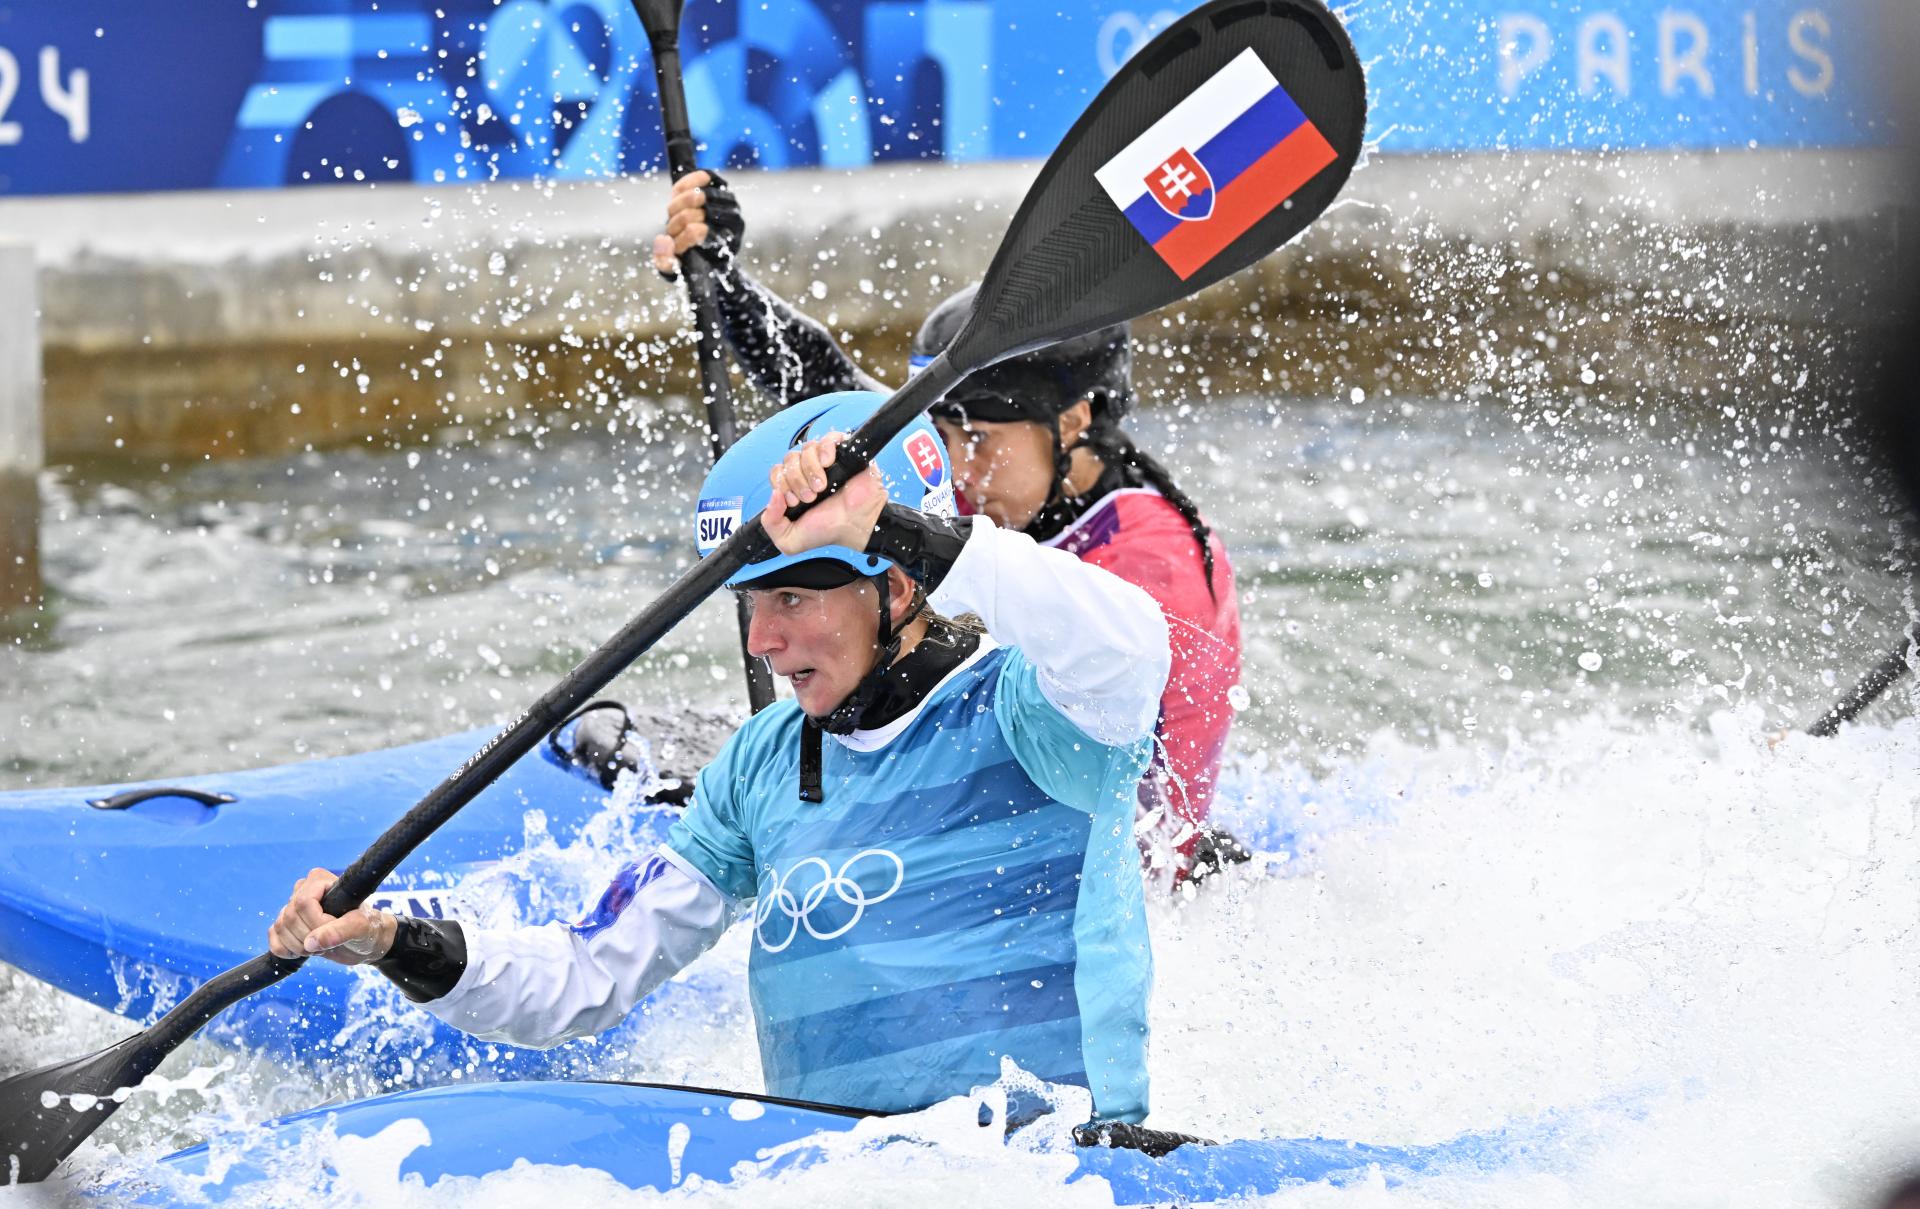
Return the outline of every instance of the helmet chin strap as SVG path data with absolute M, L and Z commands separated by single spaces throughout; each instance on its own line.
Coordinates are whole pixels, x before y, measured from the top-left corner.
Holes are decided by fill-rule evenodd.
M 1071 448 L 1065 447 L 1060 429 L 1060 420 L 1057 414 L 1048 425 L 1052 448 L 1053 477 L 1046 505 L 1052 505 L 1064 502 L 1071 497 L 1070 479 L 1072 467 Z M 1075 449 L 1084 441 L 1076 441 Z

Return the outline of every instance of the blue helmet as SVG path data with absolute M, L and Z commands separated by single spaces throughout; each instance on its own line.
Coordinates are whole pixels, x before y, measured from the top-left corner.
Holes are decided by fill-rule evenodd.
M 852 433 L 887 401 L 887 396 L 870 390 L 830 393 L 793 404 L 760 423 L 725 452 L 709 472 L 701 486 L 695 516 L 696 547 L 703 558 L 717 548 L 743 520 L 758 516 L 771 498 L 770 469 L 793 448 L 834 431 Z M 924 416 L 917 418 L 874 457 L 891 501 L 935 515 L 952 516 L 955 511 L 954 487 L 943 442 Z M 727 586 L 827 586 L 882 574 L 893 564 L 889 560 L 832 544 L 793 555 L 781 554 L 744 566 L 729 579 Z

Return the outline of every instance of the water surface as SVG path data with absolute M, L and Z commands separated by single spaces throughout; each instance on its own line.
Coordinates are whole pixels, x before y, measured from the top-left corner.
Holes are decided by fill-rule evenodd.
M 1316 1133 L 1385 1143 L 1429 1141 L 1557 1109 L 1584 1115 L 1580 1137 L 1525 1171 L 1299 1190 L 1294 1204 L 1842 1204 L 1920 1145 L 1913 1020 L 1920 950 L 1911 919 L 1920 859 L 1920 726 L 1905 684 L 1839 740 L 1766 743 L 1769 732 L 1810 719 L 1891 645 L 1910 611 L 1893 521 L 1824 414 L 1563 410 L 1379 398 L 1349 402 L 1241 399 L 1147 413 L 1136 426 L 1226 534 L 1238 569 L 1248 653 L 1234 746 L 1233 817 L 1297 837 L 1294 857 L 1192 899 L 1155 902 L 1154 1123 L 1230 1137 Z M 53 602 L 42 626 L 0 650 L 0 788 L 130 779 L 350 753 L 509 718 L 666 586 L 690 557 L 686 526 L 705 451 L 685 422 L 640 408 L 580 431 L 473 441 L 456 432 L 407 448 L 186 467 L 79 467 L 50 474 L 44 556 Z M 370 1088 L 198 1044 L 166 1067 L 205 1088 L 128 1106 L 101 1138 L 140 1151 Z M 749 1180 L 739 1198 L 842 1205 L 849 1180 L 903 1197 L 928 1188 L 1060 1205 L 1042 1160 L 918 1151 L 857 1156 L 826 1174 Z M 601 1074 L 755 1088 L 758 1066 L 732 942 L 715 955 L 711 1011 L 659 1021 Z M 741 702 L 730 611 L 709 605 L 612 687 L 627 698 L 724 706 Z M 125 1024 L 0 967 L 0 1070 L 105 1045 Z M 513 1204 L 527 1188 L 508 1176 L 417 1199 Z M 547 1172 L 542 1195 L 611 1196 L 577 1173 Z M 328 1196 L 327 1176 L 306 1170 L 277 1190 L 292 1200 Z M 562 916 L 598 891 L 584 881 L 554 889 Z M 125 1172 L 130 1163 L 96 1147 L 91 1169 Z

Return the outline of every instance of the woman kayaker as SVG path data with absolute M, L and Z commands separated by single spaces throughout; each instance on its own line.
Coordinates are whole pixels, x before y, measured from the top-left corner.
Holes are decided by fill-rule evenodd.
M 1172 671 L 1161 704 L 1154 764 L 1140 786 L 1140 840 L 1147 869 L 1163 884 L 1206 873 L 1249 854 L 1208 819 L 1232 715 L 1230 693 L 1240 678 L 1241 634 L 1233 572 L 1224 544 L 1164 468 L 1136 446 L 1120 425 L 1132 402 L 1130 330 L 1124 323 L 1001 363 L 964 380 L 931 412 L 953 462 L 961 506 L 1116 573 L 1154 596 L 1172 632 Z M 666 231 L 655 242 L 655 266 L 671 276 L 681 253 L 703 245 L 720 267 L 722 311 L 727 337 L 751 379 L 784 406 L 830 391 L 886 388 L 859 368 L 822 327 L 755 281 L 737 262 L 745 225 L 736 196 L 718 175 L 695 171 L 674 185 Z M 972 286 L 947 299 L 928 316 L 912 346 L 914 371 L 930 361 L 957 335 L 973 301 Z
M 543 1047 L 613 1027 L 651 990 L 716 942 L 735 917 L 751 918 L 755 936 L 748 974 L 768 1090 L 775 1095 L 883 1110 L 911 1110 L 998 1080 L 1004 1057 L 1048 1081 L 1088 1086 L 1099 1120 L 1137 1122 L 1148 1110 L 1145 1052 L 1151 957 L 1130 822 L 1168 667 L 1167 627 L 1150 595 L 1119 578 L 981 517 L 956 519 L 944 449 L 929 423 L 917 421 L 844 489 L 791 523 L 784 509 L 819 495 L 842 433 L 869 417 L 884 397 L 860 392 L 822 396 L 765 420 L 716 463 L 699 494 L 694 524 L 703 556 L 757 511 L 781 553 L 743 567 L 729 582 L 751 602 L 749 645 L 795 693 L 746 721 L 697 779 L 693 803 L 658 849 L 623 869 L 592 913 L 578 924 L 498 930 L 359 910 L 333 920 L 319 906 L 334 875 L 317 869 L 300 882 L 268 934 L 274 953 L 371 962 L 440 1019 L 482 1038 Z

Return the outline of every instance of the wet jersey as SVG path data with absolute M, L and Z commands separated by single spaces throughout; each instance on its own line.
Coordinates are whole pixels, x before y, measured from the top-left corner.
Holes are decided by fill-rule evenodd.
M 1209 590 L 1198 545 L 1186 520 L 1160 492 L 1145 486 L 1109 492 L 1048 543 L 1145 589 L 1160 606 L 1169 627 L 1172 668 L 1161 702 L 1153 769 L 1139 784 L 1142 811 L 1162 810 L 1176 820 L 1198 824 L 1208 817 L 1233 712 L 1227 694 L 1240 681 L 1241 631 L 1234 576 L 1224 545 L 1216 535 L 1210 537 L 1214 561 L 1212 594 Z
M 799 798 L 802 715 L 790 700 L 750 718 L 697 780 L 694 803 L 658 849 L 624 868 L 590 916 L 573 926 L 507 929 L 463 927 L 467 964 L 452 988 L 426 1008 L 479 1037 L 540 1046 L 605 1030 L 743 916 L 753 927 L 749 982 L 769 1090 L 779 1095 L 880 1109 L 913 1109 L 997 1080 L 1003 1057 L 1048 1080 L 1088 1085 L 1101 1118 L 1135 1121 L 1147 1112 L 1146 1036 L 1151 960 L 1132 824 L 1137 780 L 1150 758 L 1152 732 L 1170 661 L 1166 623 L 1149 594 L 1113 575 L 980 518 L 931 601 L 942 614 L 980 616 L 990 638 L 901 718 L 822 742 L 819 803 Z
M 694 805 L 669 835 L 668 846 L 732 898 L 752 901 L 751 993 L 768 1090 L 776 1095 L 893 1110 L 912 1109 L 996 1080 L 1004 1056 L 1050 1082 L 1092 1086 L 1100 1115 L 1136 1121 L 1145 1111 L 1146 998 L 1149 964 L 1141 882 L 1131 835 L 1134 789 L 1148 758 L 1146 741 L 1114 747 L 1093 742 L 1045 699 L 1035 667 L 1018 651 L 1000 647 L 978 653 L 937 687 L 898 736 L 869 750 L 827 742 L 821 770 L 825 801 L 809 804 L 798 797 L 802 714 L 788 701 L 753 718 L 699 778 Z

